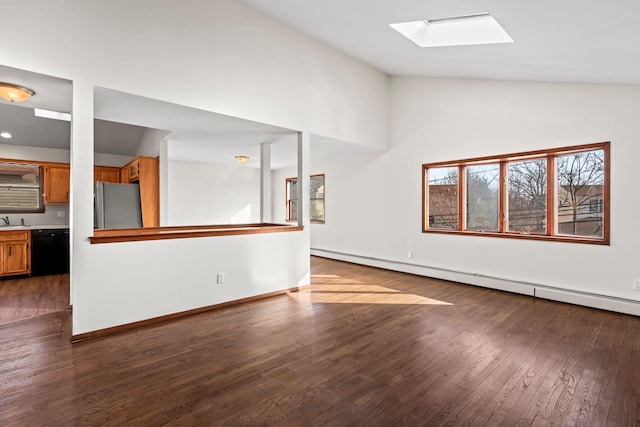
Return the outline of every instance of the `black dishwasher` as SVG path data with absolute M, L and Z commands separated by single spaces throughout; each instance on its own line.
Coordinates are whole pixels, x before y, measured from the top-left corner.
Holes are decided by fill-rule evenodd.
M 36 276 L 69 273 L 69 229 L 35 229 L 31 228 L 31 275 Z

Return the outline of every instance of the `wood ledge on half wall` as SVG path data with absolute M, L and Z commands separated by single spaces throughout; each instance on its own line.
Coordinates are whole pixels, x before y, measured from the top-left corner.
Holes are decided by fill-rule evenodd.
M 252 223 L 250 224 L 238 224 L 216 225 L 159 227 L 128 229 L 95 229 L 93 236 L 89 237 L 89 241 L 93 244 L 138 241 L 157 240 L 200 237 L 221 236 L 249 234 L 272 233 L 302 231 L 304 227 L 297 225 L 288 225 L 269 223 Z

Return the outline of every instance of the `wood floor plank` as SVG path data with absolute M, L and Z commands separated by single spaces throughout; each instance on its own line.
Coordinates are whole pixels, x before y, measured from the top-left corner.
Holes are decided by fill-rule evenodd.
M 38 316 L 63 310 L 69 307 L 70 296 L 69 291 L 69 275 L 65 274 L 55 275 L 30 277 L 8 278 L 0 278 L 0 325 L 11 322 Z
M 70 311 L 63 308 L 0 325 L 0 425 L 120 425 L 383 426 L 499 426 L 533 425 L 636 426 L 640 420 L 640 371 L 634 368 L 640 352 L 640 318 L 486 289 L 312 257 L 312 285 L 309 290 L 213 311 L 70 345 Z M 14 301 L 38 301 L 37 297 L 14 296 Z

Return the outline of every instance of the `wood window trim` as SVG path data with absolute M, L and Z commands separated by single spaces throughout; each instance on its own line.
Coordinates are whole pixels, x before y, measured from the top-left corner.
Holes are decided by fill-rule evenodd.
M 553 241 L 601 245 L 610 245 L 610 141 L 596 143 L 570 146 L 551 149 L 530 151 L 493 156 L 487 156 L 451 161 L 428 163 L 422 165 L 422 229 L 423 233 L 509 238 L 532 240 Z M 577 236 L 558 234 L 556 217 L 557 209 L 557 191 L 556 180 L 557 158 L 568 154 L 602 149 L 604 154 L 603 187 L 603 215 L 602 219 L 603 237 L 597 237 Z M 547 181 L 546 198 L 546 234 L 529 234 L 507 230 L 505 226 L 507 213 L 506 202 L 508 195 L 506 177 L 506 167 L 509 162 L 539 159 L 545 158 L 547 163 L 546 176 Z M 466 207 L 466 182 L 464 170 L 468 166 L 479 165 L 499 162 L 500 166 L 499 199 L 499 232 L 481 232 L 465 229 Z M 429 215 L 428 168 L 458 167 L 458 230 L 453 230 L 429 227 Z
M 290 203 L 292 199 L 289 198 L 289 188 L 290 182 L 298 180 L 298 177 L 290 177 L 285 179 L 285 210 L 286 222 L 291 223 L 297 223 L 298 219 L 291 219 L 290 210 Z M 323 184 L 325 181 L 325 174 L 313 174 L 308 178 L 312 179 L 313 178 L 322 177 Z M 325 224 L 325 220 L 318 220 L 310 219 L 310 224 Z M 324 210 L 326 211 L 326 195 L 323 199 Z

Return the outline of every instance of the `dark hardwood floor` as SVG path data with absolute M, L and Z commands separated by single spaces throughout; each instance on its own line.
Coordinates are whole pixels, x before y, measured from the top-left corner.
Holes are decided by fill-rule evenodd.
M 69 305 L 69 274 L 64 274 L 32 277 L 6 278 L 0 279 L 0 325 L 67 309 Z
M 70 345 L 70 312 L 58 311 L 0 326 L 0 426 L 242 425 L 259 426 L 465 426 L 565 425 L 570 426 L 639 426 L 640 418 L 640 318 L 318 258 L 312 258 L 313 285 L 310 290 L 223 309 Z

